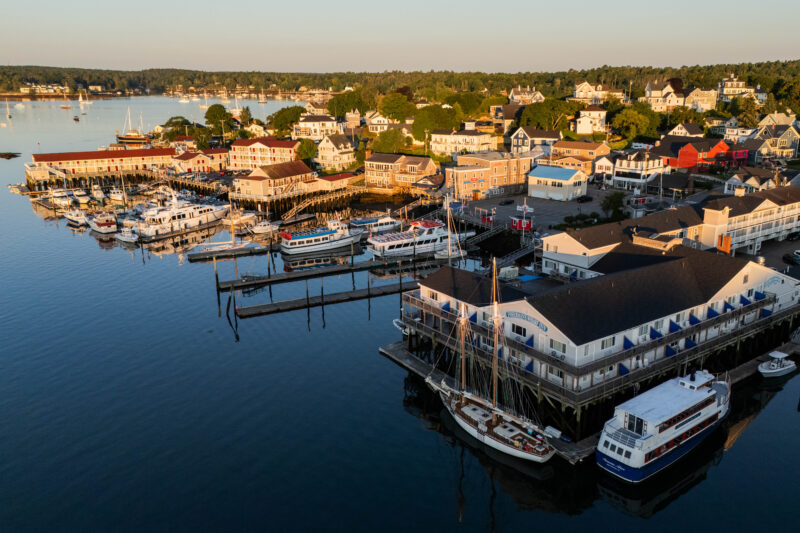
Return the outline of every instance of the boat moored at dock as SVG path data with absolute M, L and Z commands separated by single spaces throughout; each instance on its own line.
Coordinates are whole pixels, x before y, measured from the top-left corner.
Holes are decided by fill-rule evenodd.
M 281 232 L 281 251 L 286 254 L 300 254 L 334 249 L 350 245 L 359 241 L 363 232 L 361 229 L 350 229 L 338 220 L 328 221 L 327 226 L 320 227 L 293 233 Z
M 88 225 L 88 220 L 86 214 L 82 211 L 78 209 L 75 209 L 64 213 L 64 218 L 71 224 L 79 226 Z
M 783 376 L 791 373 L 796 370 L 797 366 L 796 363 L 788 358 L 789 354 L 779 351 L 774 351 L 769 354 L 770 360 L 762 363 L 758 365 L 758 370 L 760 374 L 766 378 L 777 377 Z
M 377 257 L 386 257 L 409 256 L 423 254 L 431 254 L 446 249 L 448 244 L 448 239 L 462 241 L 475 233 L 469 232 L 458 234 L 450 234 L 445 224 L 437 220 L 422 220 L 411 222 L 411 229 L 407 231 L 391 233 L 370 237 L 367 241 L 367 247 L 370 252 Z
M 224 218 L 228 211 L 228 205 L 216 205 L 194 204 L 174 198 L 167 206 L 148 209 L 142 213 L 142 221 L 139 226 L 139 234 L 143 240 L 154 240 L 171 236 L 189 230 L 208 226 L 217 223 Z
M 90 228 L 97 233 L 106 234 L 115 233 L 117 230 L 116 218 L 113 214 L 102 212 L 96 214 L 92 217 L 87 217 L 87 222 Z
M 720 380 L 707 371 L 701 370 L 684 377 L 673 378 L 617 406 L 614 417 L 605 424 L 597 446 L 596 459 L 598 465 L 611 474 L 627 482 L 638 483 L 658 473 L 678 460 L 705 439 L 728 413 L 730 406 L 731 384 L 729 380 Z
M 400 221 L 388 215 L 381 216 L 365 217 L 354 218 L 350 220 L 350 228 L 359 228 L 371 233 L 383 233 L 395 230 L 400 227 Z

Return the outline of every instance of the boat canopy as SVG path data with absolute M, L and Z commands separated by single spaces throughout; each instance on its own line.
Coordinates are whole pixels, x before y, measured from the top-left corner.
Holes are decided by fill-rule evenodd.
M 782 359 L 786 358 L 790 355 L 789 354 L 778 351 L 774 351 L 769 354 L 770 358 L 777 359 Z

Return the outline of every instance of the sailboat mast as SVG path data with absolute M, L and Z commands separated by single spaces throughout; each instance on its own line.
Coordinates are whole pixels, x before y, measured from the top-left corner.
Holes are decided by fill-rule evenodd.
M 497 286 L 496 263 L 496 258 L 493 258 L 492 279 L 493 323 L 494 321 L 494 353 L 492 369 L 493 381 L 492 393 L 493 397 L 493 407 L 497 408 L 498 364 L 498 356 L 499 352 L 498 339 L 498 332 L 500 324 L 497 301 Z
M 461 389 L 463 393 L 466 389 L 466 365 L 465 342 L 465 330 L 467 321 L 464 315 L 464 310 L 462 307 L 462 313 L 460 321 L 460 339 L 461 361 Z
M 447 233 L 448 239 L 447 243 L 448 249 L 448 265 L 452 264 L 451 263 L 451 254 L 452 250 L 451 241 L 451 220 L 452 216 L 451 216 L 449 196 L 445 198 L 447 204 L 446 208 L 447 218 Z

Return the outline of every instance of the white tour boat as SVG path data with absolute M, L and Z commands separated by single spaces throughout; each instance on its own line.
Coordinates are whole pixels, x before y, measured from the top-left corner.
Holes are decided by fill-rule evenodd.
M 226 205 L 218 206 L 199 204 L 194 204 L 174 199 L 167 206 L 148 209 L 142 213 L 142 221 L 139 228 L 140 236 L 146 240 L 152 240 L 167 237 L 177 232 L 213 224 L 223 219 L 229 209 Z
M 395 230 L 400 227 L 400 221 L 392 217 L 387 214 L 387 215 L 368 217 L 362 217 L 351 219 L 350 224 L 351 228 L 361 228 L 370 233 L 382 233 Z
M 125 196 L 123 190 L 119 188 L 115 187 L 110 190 L 108 195 L 109 199 L 116 202 L 120 202 L 124 201 Z
M 56 208 L 65 209 L 69 209 L 72 204 L 72 199 L 65 190 L 61 189 L 55 189 L 51 191 L 51 199 L 52 203 Z
M 797 368 L 796 363 L 788 358 L 788 354 L 778 351 L 774 351 L 769 354 L 770 360 L 759 364 L 758 371 L 765 377 L 776 377 L 783 376 L 792 372 Z
M 370 237 L 367 241 L 367 248 L 375 257 L 389 257 L 408 256 L 424 254 L 430 254 L 447 249 L 448 239 L 461 241 L 473 235 L 472 231 L 459 234 L 450 234 L 444 223 L 436 220 L 423 220 L 411 222 L 411 229 L 407 231 L 391 233 Z
M 86 214 L 80 210 L 76 209 L 64 213 L 64 217 L 69 223 L 80 226 L 88 224 L 88 220 Z
M 104 234 L 115 233 L 117 229 L 116 219 L 114 215 L 109 213 L 102 212 L 96 214 L 92 217 L 87 217 L 87 223 L 92 230 L 98 233 Z
M 617 406 L 614 417 L 605 424 L 597 446 L 596 457 L 597 464 L 603 469 L 627 482 L 635 483 L 643 481 L 677 461 L 705 439 L 728 413 L 730 406 L 731 382 L 720 380 L 707 371 L 701 370 L 684 377 L 673 378 Z
M 363 230 L 349 228 L 337 220 L 327 222 L 327 226 L 320 227 L 308 230 L 293 233 L 281 232 L 281 251 L 286 254 L 299 254 L 334 249 L 355 243 L 360 240 Z
M 444 380 L 437 384 L 429 375 L 425 380 L 433 390 L 439 393 L 445 407 L 459 426 L 472 437 L 489 447 L 513 457 L 538 463 L 546 463 L 555 453 L 555 448 L 549 443 L 544 431 L 532 421 L 516 415 L 500 407 L 498 403 L 498 382 L 500 341 L 499 336 L 502 326 L 498 309 L 496 266 L 493 262 L 493 275 L 492 298 L 494 331 L 491 398 L 467 391 L 467 363 L 465 346 L 473 341 L 465 339 L 468 326 L 468 317 L 462 312 L 457 322 L 460 344 L 460 376 L 458 388 L 453 388 Z M 395 323 L 395 328 L 401 326 Z

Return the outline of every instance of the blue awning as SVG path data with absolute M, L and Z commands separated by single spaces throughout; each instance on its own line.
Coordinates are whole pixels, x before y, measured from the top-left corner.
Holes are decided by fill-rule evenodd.
M 707 311 L 707 319 L 710 319 L 719 316 L 719 315 L 720 314 L 710 307 L 709 307 Z
M 441 309 L 445 311 L 449 311 L 450 309 L 450 304 L 449 302 L 445 302 L 442 306 Z
M 676 353 L 676 352 L 673 348 L 668 345 L 665 348 L 665 356 L 668 357 L 674 356 Z
M 650 338 L 653 339 L 661 338 L 662 336 L 662 334 L 658 332 L 658 331 L 651 327 L 650 330 Z
M 740 303 L 743 305 L 750 305 L 751 303 L 751 301 L 743 295 L 740 295 Z
M 679 325 L 671 320 L 669 322 L 669 332 L 672 333 L 679 331 L 682 329 Z
M 624 336 L 623 339 L 623 349 L 625 349 L 626 350 L 631 348 L 635 346 L 634 345 L 628 338 Z
M 755 300 L 758 301 L 762 300 L 766 298 L 766 296 L 763 292 L 757 291 L 755 291 Z
M 630 373 L 630 371 L 626 366 L 621 363 L 619 365 L 619 376 L 622 376 Z
M 727 311 L 731 311 L 735 309 L 730 303 L 726 301 L 724 305 L 723 312 Z
M 502 359 L 503 357 L 503 349 L 501 346 L 497 351 L 497 357 L 498 359 Z
M 689 321 L 690 325 L 695 325 L 700 323 L 701 321 L 692 313 L 690 313 L 689 316 Z
M 534 337 L 532 334 L 532 336 L 528 338 L 525 342 L 525 345 L 531 347 L 535 346 L 534 345 Z
M 532 373 L 533 371 L 533 362 L 531 361 L 524 367 L 525 371 Z
M 573 271 L 570 275 L 570 278 L 573 279 L 577 279 L 577 271 Z
M 477 312 L 476 312 L 469 317 L 469 321 L 473 323 L 477 323 Z
M 685 341 L 685 348 L 691 348 L 697 346 L 697 344 L 690 338 L 686 338 Z
M 772 313 L 773 312 L 769 310 L 764 308 L 762 309 L 761 310 L 760 317 L 763 318 L 770 316 Z

